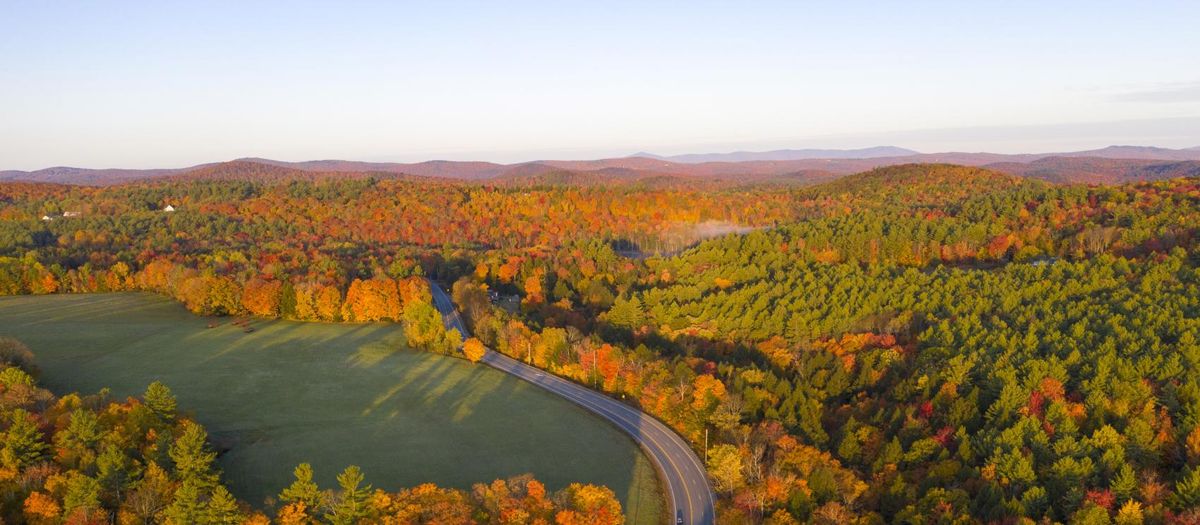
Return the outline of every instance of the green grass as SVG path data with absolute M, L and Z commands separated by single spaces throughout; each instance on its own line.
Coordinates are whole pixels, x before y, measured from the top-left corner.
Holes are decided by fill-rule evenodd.
M 313 464 L 322 487 L 334 487 L 334 476 L 350 463 L 362 466 L 368 482 L 389 491 L 429 481 L 458 488 L 529 472 L 555 490 L 575 481 L 604 484 L 616 491 L 632 523 L 656 523 L 662 505 L 653 468 L 630 438 L 574 405 L 500 372 L 462 360 L 403 350 L 403 335 L 396 325 L 384 324 L 330 324 L 256 320 L 251 334 L 221 318 L 216 328 L 205 327 L 212 320 L 194 316 L 170 300 L 150 294 L 129 294 L 0 297 L 0 335 L 21 339 L 36 353 L 43 385 L 59 394 L 75 391 L 91 393 L 108 386 L 116 396 L 138 395 L 152 380 L 161 380 L 174 390 L 181 408 L 194 414 L 224 451 L 219 460 L 226 480 L 237 495 L 257 506 L 289 483 L 293 467 L 304 460 Z

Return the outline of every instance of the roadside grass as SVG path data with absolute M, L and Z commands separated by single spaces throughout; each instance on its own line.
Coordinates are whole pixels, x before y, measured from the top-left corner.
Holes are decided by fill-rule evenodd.
M 0 297 L 0 335 L 18 338 L 31 348 L 42 371 L 41 383 L 57 393 L 94 393 L 107 386 L 118 397 L 140 394 L 151 381 L 161 380 L 175 392 L 181 406 L 210 430 L 225 477 L 234 493 L 258 507 L 290 482 L 292 469 L 300 462 L 311 462 L 322 487 L 335 487 L 335 475 L 349 464 L 361 465 L 368 482 L 387 491 L 428 482 L 458 488 L 529 472 L 555 491 L 574 481 L 607 485 L 617 493 L 631 523 L 655 524 L 661 515 L 662 499 L 653 467 L 632 440 L 605 422 L 566 401 L 495 370 L 457 359 L 405 350 L 400 328 L 390 324 L 337 324 L 250 320 L 251 333 L 228 318 L 198 318 L 168 299 L 146 293 L 115 294 Z

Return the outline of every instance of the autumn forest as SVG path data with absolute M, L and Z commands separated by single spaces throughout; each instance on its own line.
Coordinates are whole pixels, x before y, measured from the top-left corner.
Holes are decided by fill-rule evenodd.
M 1200 523 L 1200 324 L 1200 178 L 1179 178 L 1108 185 L 1054 183 L 973 167 L 923 163 L 883 167 L 817 184 L 646 179 L 610 183 L 542 175 L 522 183 L 452 180 L 367 172 L 296 172 L 241 160 L 186 174 L 95 187 L 26 182 L 0 182 L 0 295 L 89 294 L 139 291 L 170 297 L 197 315 L 218 319 L 287 319 L 307 322 L 400 324 L 408 348 L 478 362 L 491 349 L 617 399 L 660 420 L 685 439 L 703 463 L 716 496 L 717 523 Z M 371 465 L 346 465 L 335 486 L 320 486 L 303 463 L 271 507 L 241 500 L 224 485 L 206 429 L 185 414 L 167 384 L 151 383 L 142 395 L 121 399 L 103 392 L 52 392 L 40 386 L 37 355 L 16 339 L 0 339 L 0 516 L 4 523 L 374 523 L 619 524 L 625 517 L 610 489 L 582 482 L 552 489 L 530 476 L 480 481 L 472 487 L 370 487 Z M 447 290 L 471 333 L 448 330 L 430 292 L 430 282 Z

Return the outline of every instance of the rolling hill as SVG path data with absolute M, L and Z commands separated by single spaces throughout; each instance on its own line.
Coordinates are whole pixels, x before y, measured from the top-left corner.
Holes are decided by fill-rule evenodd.
M 702 180 L 724 184 L 773 183 L 808 184 L 886 166 L 927 163 L 985 166 L 1010 174 L 1058 182 L 1107 183 L 1196 174 L 1194 163 L 1200 163 L 1200 148 L 1175 149 L 1135 146 L 1111 146 L 1097 150 L 1040 154 L 1004 154 L 977 152 L 918 153 L 890 146 L 851 150 L 781 150 L 757 153 L 698 154 L 668 157 L 640 154 L 629 157 L 589 160 L 546 160 L 509 164 L 474 161 L 433 160 L 415 163 L 397 163 L 330 160 L 291 162 L 249 157 L 230 162 L 206 164 L 185 168 L 149 169 L 95 169 L 60 167 L 31 171 L 0 171 L 0 181 L 25 181 L 102 186 L 140 180 L 174 176 L 254 178 L 257 174 L 267 180 L 294 178 L 364 177 L 391 178 L 408 176 L 473 181 L 491 181 L 504 184 L 588 184 L 648 180 Z M 257 166 L 272 166 L 289 172 L 273 171 Z
M 14 170 L 0 171 L 0 181 L 12 181 L 41 182 L 86 185 L 105 185 L 166 176 L 182 172 L 193 168 L 173 169 L 93 169 L 69 167 L 52 167 L 33 171 L 22 171 Z
M 245 158 L 240 160 L 268 164 L 305 171 L 330 172 L 371 172 L 415 175 L 419 176 L 475 180 L 491 179 L 501 175 L 510 167 L 505 165 L 486 162 L 432 160 L 418 163 L 389 163 L 336 160 L 322 160 L 299 162 L 289 162 L 258 158 Z
M 1188 161 L 1200 161 L 1200 147 L 1196 147 L 1176 150 L 1171 149 L 1154 147 L 1114 145 L 1101 149 L 1086 151 L 1057 154 L 1051 156 L 1070 157 L 1094 157 L 1114 159 L 1134 159 Z
M 1200 161 L 1169 161 L 1134 159 L 1091 157 L 1048 157 L 1027 163 L 1007 162 L 990 164 L 986 167 L 1002 172 L 1014 175 L 1045 180 L 1058 183 L 1080 183 L 1115 184 L 1127 182 L 1194 176 L 1200 176 Z
M 886 157 L 898 157 L 920 154 L 912 150 L 891 146 L 879 146 L 867 148 L 845 150 L 827 149 L 787 149 L 759 152 L 741 151 L 726 153 L 687 154 L 668 156 L 660 156 L 643 152 L 632 155 L 636 157 L 644 157 L 683 163 L 728 162 L 763 161 L 778 161 L 820 159 L 862 159 Z

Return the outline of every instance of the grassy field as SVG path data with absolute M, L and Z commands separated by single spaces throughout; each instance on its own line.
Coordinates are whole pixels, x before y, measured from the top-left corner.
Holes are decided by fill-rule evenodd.
M 181 406 L 206 426 L 219 446 L 228 449 L 219 460 L 227 480 L 237 495 L 257 505 L 290 482 L 292 468 L 301 461 L 312 462 L 322 486 L 334 487 L 334 476 L 347 465 L 358 463 L 374 486 L 390 490 L 426 482 L 465 488 L 474 483 L 529 472 L 555 490 L 575 480 L 613 487 L 633 523 L 655 523 L 661 505 L 653 468 L 632 441 L 607 424 L 567 402 L 502 373 L 461 360 L 403 350 L 403 335 L 395 325 L 360 325 L 256 321 L 250 334 L 220 318 L 218 327 L 208 328 L 209 319 L 193 316 L 172 301 L 150 294 L 128 294 L 0 297 L 0 335 L 19 338 L 32 348 L 43 371 L 41 383 L 56 392 L 94 392 L 108 386 L 116 396 L 137 395 L 153 380 L 161 380 L 174 390 Z

